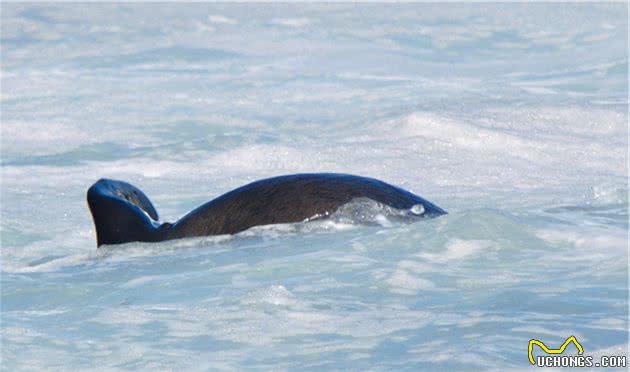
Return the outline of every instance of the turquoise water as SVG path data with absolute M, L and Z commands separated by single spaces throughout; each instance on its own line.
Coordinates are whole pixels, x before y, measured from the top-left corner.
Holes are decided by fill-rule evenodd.
M 316 5 L 2 4 L 2 30 L 1 334 L 2 370 L 200 370 L 215 369 L 528 370 L 527 341 L 538 338 L 553 349 L 575 334 L 587 355 L 628 355 L 628 249 L 627 4 Z M 126 180 L 146 191 L 164 221 L 174 221 L 199 204 L 252 180 L 281 174 L 323 171 L 371 176 L 408 189 L 447 209 L 450 215 L 417 224 L 401 224 L 379 215 L 368 227 L 351 218 L 332 222 L 261 227 L 238 235 L 98 248 L 84 193 L 100 176 Z

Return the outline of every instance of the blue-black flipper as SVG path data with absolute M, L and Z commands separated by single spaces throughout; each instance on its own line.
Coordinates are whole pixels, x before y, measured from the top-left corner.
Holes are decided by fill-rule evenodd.
M 146 195 L 139 189 L 125 182 L 106 179 L 101 179 L 88 189 L 87 200 L 93 218 L 97 236 L 97 246 L 105 244 L 120 244 L 133 241 L 154 241 L 161 240 L 157 231 L 158 213 Z

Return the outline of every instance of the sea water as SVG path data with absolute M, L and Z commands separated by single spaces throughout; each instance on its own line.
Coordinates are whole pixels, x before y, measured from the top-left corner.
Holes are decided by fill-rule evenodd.
M 628 338 L 628 249 L 627 4 L 296 4 L 2 4 L 1 137 L 1 366 L 3 370 L 304 370 L 497 370 L 530 368 L 527 343 L 534 338 L 555 349 L 573 334 L 587 355 L 627 355 Z M 449 211 L 447 216 L 411 224 L 392 220 L 377 207 L 362 206 L 369 223 L 351 214 L 325 222 L 260 227 L 237 235 L 96 247 L 95 232 L 85 200 L 86 189 L 100 177 L 126 180 L 147 192 L 164 221 L 174 222 L 191 209 L 231 189 L 261 178 L 298 172 L 342 172 L 374 177 L 417 193 Z M 565 355 L 576 355 L 577 349 L 569 344 Z M 535 345 L 533 356 L 546 354 Z

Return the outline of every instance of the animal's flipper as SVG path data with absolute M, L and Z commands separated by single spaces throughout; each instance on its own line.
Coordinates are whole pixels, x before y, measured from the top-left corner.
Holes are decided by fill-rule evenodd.
M 88 189 L 87 200 L 93 218 L 97 236 L 97 246 L 105 244 L 118 244 L 135 241 L 154 241 L 159 240 L 158 228 L 158 214 L 148 197 L 139 189 L 125 182 L 106 179 L 101 179 Z

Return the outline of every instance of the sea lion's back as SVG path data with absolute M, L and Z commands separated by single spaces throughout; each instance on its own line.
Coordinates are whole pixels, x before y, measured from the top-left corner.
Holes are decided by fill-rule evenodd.
M 183 218 L 174 227 L 174 232 L 183 236 L 198 235 L 232 234 L 259 225 L 298 222 L 314 218 L 327 216 L 333 213 L 341 206 L 357 198 L 368 198 L 398 209 L 407 209 L 422 203 L 426 214 L 436 215 L 446 213 L 438 207 L 416 195 L 409 192 L 375 179 L 345 174 L 325 173 L 314 174 L 299 174 L 275 177 L 254 182 L 231 191 L 201 206 Z

